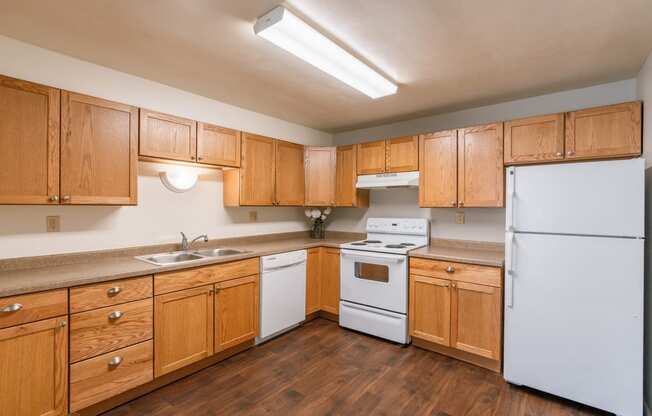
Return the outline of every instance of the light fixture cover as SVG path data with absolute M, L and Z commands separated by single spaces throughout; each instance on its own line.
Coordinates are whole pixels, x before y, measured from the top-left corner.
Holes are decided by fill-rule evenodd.
M 185 170 L 171 170 L 169 171 L 165 171 L 159 172 L 159 176 L 164 186 L 173 192 L 180 193 L 186 192 L 193 188 L 196 184 L 199 176 L 196 173 Z
M 374 99 L 396 93 L 398 87 L 371 68 L 307 24 L 283 6 L 278 6 L 266 14 L 258 18 L 254 26 L 255 33 L 325 72 Z

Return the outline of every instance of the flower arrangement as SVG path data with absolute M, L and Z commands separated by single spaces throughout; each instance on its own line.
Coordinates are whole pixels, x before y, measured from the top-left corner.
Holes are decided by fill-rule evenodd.
M 306 209 L 305 214 L 311 224 L 311 238 L 320 239 L 325 238 L 325 221 L 332 211 L 332 207 L 328 207 L 322 210 L 318 209 Z

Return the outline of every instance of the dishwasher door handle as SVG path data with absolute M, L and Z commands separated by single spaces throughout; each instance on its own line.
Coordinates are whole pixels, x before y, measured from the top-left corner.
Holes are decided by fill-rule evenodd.
M 263 273 L 267 272 L 280 270 L 292 267 L 306 263 L 306 259 L 285 265 L 269 268 L 263 269 Z

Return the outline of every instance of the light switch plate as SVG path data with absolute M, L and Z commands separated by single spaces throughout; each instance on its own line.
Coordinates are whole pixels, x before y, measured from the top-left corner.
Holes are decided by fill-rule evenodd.
M 253 222 L 257 222 L 258 217 L 257 215 L 257 211 L 249 211 L 249 221 Z
M 46 219 L 46 231 L 49 232 L 59 232 L 60 230 L 60 216 L 47 216 Z
M 456 212 L 455 220 L 456 224 L 464 224 L 465 222 L 465 213 L 463 212 Z

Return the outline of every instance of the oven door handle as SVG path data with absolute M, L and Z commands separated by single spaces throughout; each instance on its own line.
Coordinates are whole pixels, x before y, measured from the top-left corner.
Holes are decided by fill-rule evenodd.
M 388 257 L 384 255 L 374 254 L 369 253 L 361 254 L 356 253 L 356 254 L 345 252 L 341 252 L 341 256 L 344 257 L 361 260 L 367 259 L 378 262 L 381 261 L 387 263 L 400 263 L 405 260 L 405 256 Z

